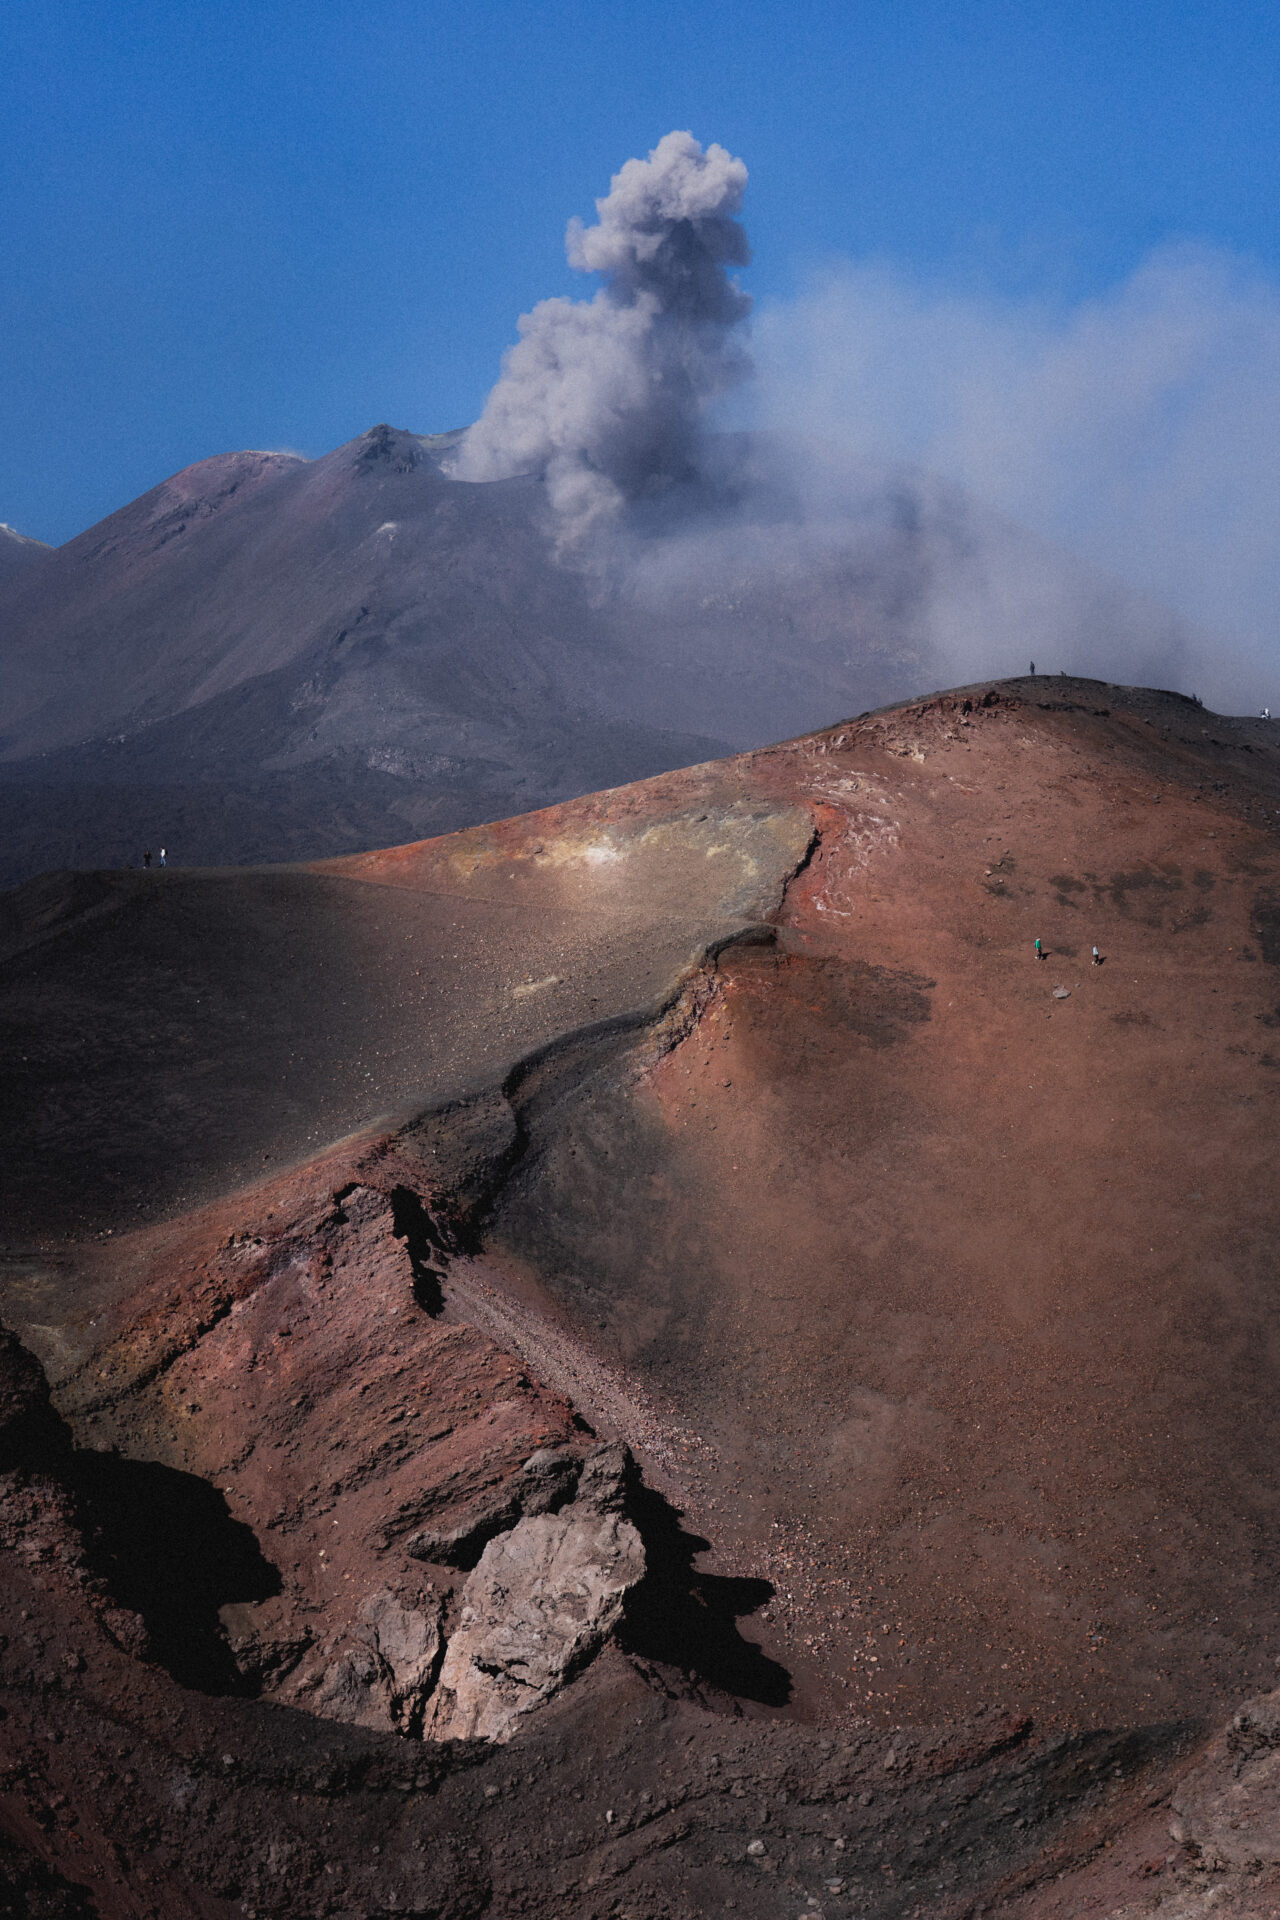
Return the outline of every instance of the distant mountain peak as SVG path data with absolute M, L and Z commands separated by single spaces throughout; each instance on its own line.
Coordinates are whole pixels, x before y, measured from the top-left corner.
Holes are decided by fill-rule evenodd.
M 448 451 L 460 440 L 465 428 L 432 435 L 421 435 L 406 429 L 397 429 L 384 422 L 377 424 L 351 444 L 356 450 L 357 469 L 366 472 L 381 470 L 403 474 L 412 472 L 426 461 Z
M 421 462 L 423 456 L 418 437 L 404 429 L 395 429 L 385 423 L 379 423 L 362 436 L 356 463 L 363 469 L 389 468 L 392 472 L 405 473 L 412 472 Z
M 45 543 L 23 534 L 7 523 L 0 522 L 0 583 L 26 571 L 54 550 Z

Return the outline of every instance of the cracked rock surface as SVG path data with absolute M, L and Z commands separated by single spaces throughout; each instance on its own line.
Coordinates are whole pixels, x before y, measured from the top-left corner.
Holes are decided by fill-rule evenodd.
M 521 1718 L 549 1699 L 596 1654 L 620 1618 L 626 1594 L 643 1580 L 646 1562 L 641 1536 L 631 1521 L 580 1500 L 557 1514 L 528 1517 L 490 1543 L 462 1590 L 460 1620 L 448 1646 L 427 1731 L 434 1740 L 481 1737 L 502 1742 L 514 1736 Z
M 304 1665 L 287 1693 L 322 1717 L 383 1731 L 389 1728 L 408 1736 L 419 1732 L 443 1648 L 440 1598 L 428 1592 L 406 1601 L 385 1587 L 364 1597 L 351 1627 L 318 1650 L 317 1657 Z

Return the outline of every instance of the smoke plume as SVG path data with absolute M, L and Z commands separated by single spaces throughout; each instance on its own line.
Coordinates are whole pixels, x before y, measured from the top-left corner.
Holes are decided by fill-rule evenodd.
M 632 159 L 613 177 L 609 194 L 597 202 L 598 224 L 569 223 L 567 253 L 574 269 L 604 275 L 604 284 L 590 301 L 548 298 L 519 320 L 520 341 L 505 356 L 501 378 L 491 392 L 481 417 L 461 442 L 451 470 L 459 480 L 484 481 L 531 473 L 542 474 L 567 544 L 629 502 L 659 493 L 696 472 L 700 423 L 711 400 L 745 378 L 751 366 L 738 332 L 751 307 L 728 270 L 750 260 L 746 237 L 738 218 L 748 174 L 744 164 L 715 143 L 703 149 L 689 132 L 670 132 L 644 160 Z
M 480 420 L 463 436 L 451 470 L 460 481 L 540 475 L 555 515 L 560 555 L 591 571 L 602 596 L 633 601 L 688 641 L 679 672 L 714 656 L 731 679 L 752 683 L 749 634 L 769 633 L 815 676 L 811 711 L 787 716 L 794 731 L 846 706 L 855 680 L 872 700 L 1023 669 L 1032 657 L 1057 670 L 1170 685 L 1235 709 L 1280 704 L 1275 608 L 1280 596 L 1280 288 L 1255 266 L 1221 250 L 1185 245 L 1157 250 L 1114 286 L 1077 301 L 1011 298 L 923 280 L 890 263 L 834 261 L 790 301 L 773 301 L 753 321 L 754 365 L 742 339 L 750 304 L 731 274 L 750 257 L 739 217 L 747 168 L 722 148 L 675 131 L 618 172 L 592 226 L 569 224 L 569 262 L 604 279 L 592 300 L 546 299 L 525 316 Z M 709 432 L 708 408 L 732 389 L 737 434 Z

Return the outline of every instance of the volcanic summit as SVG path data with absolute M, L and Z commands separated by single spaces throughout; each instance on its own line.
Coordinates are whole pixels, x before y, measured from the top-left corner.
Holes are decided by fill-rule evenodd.
M 747 169 L 724 149 L 675 131 L 617 172 L 591 226 L 569 224 L 569 263 L 600 280 L 590 300 L 545 299 L 526 315 L 480 418 L 464 431 L 425 437 L 382 424 L 316 461 L 274 452 L 233 452 L 187 468 L 51 554 L 0 554 L 0 669 L 7 694 L 0 744 L 0 877 L 11 882 L 57 867 L 127 866 L 161 843 L 185 866 L 323 857 L 488 822 L 778 739 L 960 675 L 980 632 L 982 662 L 1021 660 L 1028 630 L 1058 667 L 1176 683 L 1189 636 L 1175 618 L 924 472 L 866 458 L 833 478 L 831 450 L 790 435 L 727 432 L 711 411 L 751 370 L 742 327 L 752 304 L 732 272 L 750 259 L 740 214 Z

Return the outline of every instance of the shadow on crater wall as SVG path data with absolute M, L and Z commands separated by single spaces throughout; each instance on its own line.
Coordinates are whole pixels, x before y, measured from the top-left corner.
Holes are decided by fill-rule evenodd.
M 280 1575 L 263 1554 L 251 1527 L 232 1519 L 222 1494 L 199 1477 L 158 1463 L 133 1461 L 108 1453 L 81 1451 L 71 1456 L 66 1477 L 78 1501 L 89 1563 L 118 1605 L 139 1614 L 148 1632 L 147 1652 L 182 1685 L 215 1695 L 251 1691 L 235 1663 L 219 1621 L 219 1609 L 228 1603 L 264 1600 L 281 1591 Z
M 630 1510 L 644 1540 L 648 1565 L 644 1580 L 628 1597 L 619 1639 L 624 1651 L 646 1660 L 683 1669 L 691 1679 L 740 1699 L 774 1707 L 784 1706 L 792 1696 L 792 1680 L 786 1669 L 741 1635 L 737 1623 L 773 1598 L 773 1586 L 764 1579 L 722 1576 L 697 1571 L 693 1560 L 710 1547 L 705 1538 L 683 1531 L 678 1511 L 652 1488 L 638 1487 L 632 1490 Z

